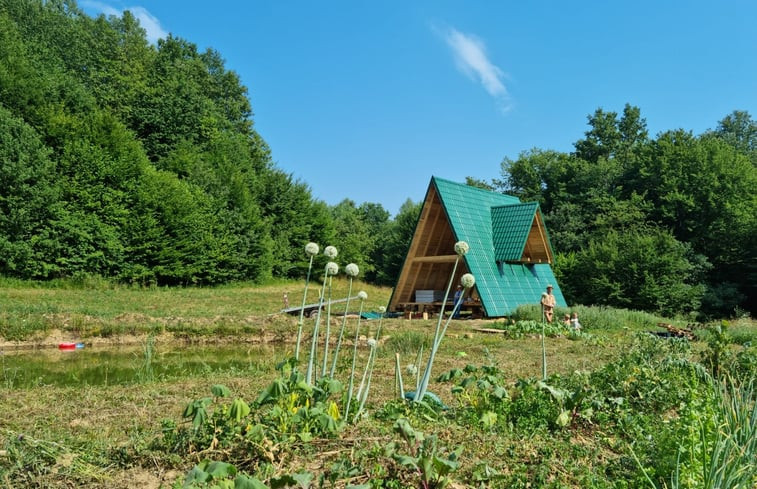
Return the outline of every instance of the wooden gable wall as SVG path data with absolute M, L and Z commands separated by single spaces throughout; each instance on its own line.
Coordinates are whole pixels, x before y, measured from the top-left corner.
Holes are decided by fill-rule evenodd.
M 524 249 L 523 255 L 521 261 L 527 263 L 543 263 L 554 264 L 554 259 L 551 248 L 549 245 L 545 226 L 540 212 L 536 211 Z
M 389 306 L 389 310 L 395 310 L 399 304 L 415 302 L 415 290 L 446 290 L 457 255 L 453 252 L 456 240 L 435 187 L 430 185 L 408 253 Z M 455 284 L 467 270 L 463 259 L 458 264 L 454 280 Z

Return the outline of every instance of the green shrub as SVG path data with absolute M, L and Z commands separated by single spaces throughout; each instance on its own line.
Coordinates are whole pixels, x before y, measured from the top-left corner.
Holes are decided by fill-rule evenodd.
M 505 335 L 512 338 L 521 338 L 530 335 L 541 335 L 543 329 L 547 337 L 553 337 L 564 336 L 574 330 L 570 327 L 556 322 L 544 324 L 542 322 L 533 320 L 519 320 L 514 323 L 507 321 L 498 322 L 494 324 L 494 328 L 498 329 L 502 329 Z
M 437 380 L 441 382 L 457 382 L 451 389 L 458 402 L 460 408 L 455 411 L 461 424 L 471 424 L 480 426 L 485 429 L 492 429 L 506 425 L 510 412 L 510 399 L 505 384 L 503 373 L 496 366 L 486 366 L 476 367 L 468 364 L 464 369 L 454 369 L 440 376 Z
M 516 382 L 515 387 L 511 395 L 511 401 L 507 420 L 517 431 L 528 433 L 547 429 L 554 427 L 560 413 L 559 407 L 551 398 L 549 392 L 541 388 L 538 381 L 534 379 L 526 380 L 521 379 Z
M 664 317 L 646 312 L 605 306 L 587 306 L 577 305 L 567 308 L 559 307 L 555 308 L 554 323 L 558 324 L 564 315 L 574 312 L 578 313 L 583 330 L 597 330 L 614 331 L 626 328 L 634 330 L 647 330 L 657 328 L 658 323 L 670 321 Z M 519 305 L 511 317 L 515 321 L 535 321 L 540 323 L 542 319 L 541 309 L 538 304 Z
M 696 389 L 705 373 L 698 364 L 690 361 L 691 346 L 687 340 L 674 338 L 663 339 L 644 333 L 638 333 L 630 350 L 619 357 L 616 361 L 609 363 L 591 374 L 591 383 L 607 397 L 623 398 L 631 409 L 642 412 L 660 413 L 673 408 L 686 399 L 687 389 Z
M 416 331 L 401 331 L 399 332 L 393 332 L 386 340 L 383 350 L 388 352 L 404 354 L 416 354 L 422 348 L 427 352 L 429 348 L 430 340 L 427 335 Z

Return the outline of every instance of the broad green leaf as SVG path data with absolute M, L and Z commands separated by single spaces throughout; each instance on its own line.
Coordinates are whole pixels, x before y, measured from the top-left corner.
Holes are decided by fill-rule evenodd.
M 569 424 L 571 415 L 570 411 L 566 410 L 563 410 L 558 417 L 556 421 L 556 424 L 561 427 L 565 427 Z
M 306 472 L 297 473 L 292 475 L 293 479 L 298 482 L 300 486 L 304 489 L 310 486 L 310 482 L 311 482 L 313 478 L 313 474 Z
M 312 395 L 313 391 L 313 387 L 303 380 L 301 380 L 295 384 L 295 388 L 300 391 L 307 393 L 308 395 Z
M 508 397 L 508 393 L 507 393 L 506 389 L 500 386 L 497 386 L 493 389 L 492 394 L 493 396 L 498 399 L 504 399 Z
M 273 402 L 279 399 L 282 395 L 286 393 L 287 389 L 282 379 L 275 379 L 267 388 L 263 390 L 255 400 L 255 404 L 261 405 L 269 402 Z
M 185 486 L 195 483 L 203 483 L 209 481 L 211 478 L 210 474 L 209 474 L 203 470 L 198 466 L 196 466 L 188 472 L 185 478 Z
M 300 473 L 284 475 L 276 478 L 272 478 L 270 482 L 272 489 L 284 488 L 294 486 L 300 487 L 303 489 L 308 489 L 313 478 L 312 474 L 308 472 L 302 472 Z
M 439 475 L 445 476 L 455 471 L 459 467 L 459 463 L 455 460 L 445 458 L 441 457 L 434 457 L 434 467 Z
M 339 393 L 343 390 L 343 386 L 341 382 L 335 379 L 326 377 L 322 381 L 320 386 L 324 391 L 327 395 L 331 395 Z
M 297 436 L 300 440 L 300 441 L 304 443 L 308 443 L 313 440 L 313 434 L 307 431 L 303 431 L 299 433 L 298 432 Z
M 396 432 L 402 435 L 407 441 L 415 440 L 416 436 L 416 432 L 415 431 L 410 424 L 407 419 L 403 418 L 399 418 L 395 423 L 394 427 Z
M 237 471 L 236 467 L 228 463 L 219 461 L 213 461 L 208 466 L 206 470 L 212 477 L 218 479 L 236 475 Z
M 400 464 L 407 467 L 418 468 L 418 458 L 412 457 L 408 455 L 397 454 L 393 458 Z
M 421 456 L 419 461 L 420 469 L 422 473 L 422 477 L 424 482 L 426 483 L 430 482 L 434 474 L 434 470 L 433 469 L 434 465 L 434 461 L 431 455 Z
M 214 396 L 219 397 L 228 397 L 231 393 L 230 389 L 227 387 L 221 384 L 216 384 L 211 387 L 211 391 Z
M 542 389 L 547 390 L 558 403 L 562 403 L 568 393 L 568 392 L 562 389 L 555 388 L 540 380 L 537 384 L 538 387 Z
M 249 415 L 250 411 L 249 405 L 244 401 L 242 399 L 236 398 L 232 403 L 229 410 L 229 417 L 234 420 L 238 422 L 243 418 Z
M 256 478 L 239 474 L 234 481 L 234 489 L 269 489 L 269 487 Z
M 446 382 L 457 378 L 462 376 L 463 372 L 460 368 L 451 369 L 451 370 L 440 375 L 437 380 L 441 382 Z
M 318 416 L 318 420 L 321 430 L 325 433 L 335 434 L 338 430 L 337 424 L 335 419 L 331 415 L 324 413 Z
M 496 424 L 498 418 L 497 414 L 491 411 L 486 411 L 488 412 L 483 413 L 481 417 L 481 422 L 485 428 L 490 428 Z
M 188 418 L 193 417 L 196 408 L 194 402 L 189 402 L 191 403 L 188 403 L 184 410 L 182 414 L 183 417 Z

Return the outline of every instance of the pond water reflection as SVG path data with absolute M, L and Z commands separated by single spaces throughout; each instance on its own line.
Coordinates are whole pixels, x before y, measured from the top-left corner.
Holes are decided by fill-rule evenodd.
M 271 372 L 279 361 L 283 360 L 289 352 L 285 344 L 247 345 L 155 345 L 150 349 L 146 344 L 131 346 L 120 345 L 87 347 L 70 351 L 63 351 L 56 349 L 38 349 L 25 351 L 5 352 L 0 355 L 0 366 L 2 370 L 0 385 L 4 388 L 21 388 L 44 385 L 70 386 L 75 385 L 118 385 L 138 383 L 153 380 L 165 380 L 184 377 L 201 376 L 216 373 L 248 373 Z

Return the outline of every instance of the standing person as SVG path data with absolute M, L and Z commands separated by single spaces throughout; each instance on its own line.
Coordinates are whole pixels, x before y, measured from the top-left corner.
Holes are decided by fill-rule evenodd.
M 563 323 L 565 326 L 569 326 L 572 324 L 571 321 L 571 315 L 566 313 L 563 318 Z
M 581 325 L 578 319 L 578 313 L 573 311 L 570 322 L 574 330 L 581 330 Z
M 553 319 L 553 312 L 556 305 L 556 300 L 552 292 L 554 287 L 549 283 L 546 288 L 546 292 L 543 293 L 541 297 L 541 303 L 544 316 L 547 322 L 551 323 Z
M 463 290 L 462 286 L 458 285 L 458 286 L 454 294 L 453 303 L 454 304 L 453 309 L 453 318 L 457 319 L 460 317 L 460 313 L 461 303 L 460 303 Z

